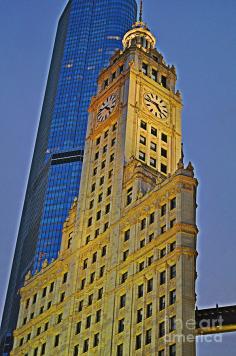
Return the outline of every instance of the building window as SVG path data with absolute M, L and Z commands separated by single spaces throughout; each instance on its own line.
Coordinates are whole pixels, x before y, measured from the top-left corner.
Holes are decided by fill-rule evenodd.
M 143 74 L 147 75 L 148 73 L 148 65 L 147 64 L 143 62 L 142 65 L 142 70 Z
M 116 132 L 117 127 L 117 123 L 115 123 L 112 128 L 113 133 L 115 130 Z
M 166 225 L 162 225 L 164 226 L 161 226 L 161 234 L 165 233 L 166 231 Z
M 145 239 L 142 239 L 140 242 L 140 248 L 143 248 L 145 245 Z
M 119 344 L 117 347 L 117 351 L 116 355 L 119 356 L 123 356 L 123 344 Z
M 74 347 L 73 356 L 78 356 L 79 354 L 79 345 L 75 345 Z
M 127 280 L 128 276 L 128 272 L 127 271 L 125 272 L 121 275 L 121 284 L 125 282 Z
M 142 284 L 138 286 L 138 298 L 144 297 L 143 296 L 144 290 L 143 285 L 144 284 Z
M 103 193 L 100 193 L 98 196 L 98 203 L 102 202 L 103 197 Z
M 113 152 L 110 156 L 110 162 L 113 162 L 114 160 L 114 156 L 115 156 Z
M 45 355 L 46 349 L 46 343 L 44 343 L 43 345 L 42 343 L 41 351 L 41 355 Z
M 111 146 L 113 147 L 116 143 L 116 138 L 113 138 L 111 142 Z
M 124 331 L 124 317 L 122 320 L 121 318 L 118 322 L 118 333 L 120 333 Z
M 85 286 L 86 280 L 85 278 L 81 280 L 81 290 L 83 290 Z
M 127 259 L 129 254 L 129 250 L 127 250 L 123 252 L 123 261 L 127 261 L 125 260 Z
M 121 296 L 120 297 L 120 309 L 124 307 L 125 307 L 126 301 L 126 294 L 125 294 Z
M 94 192 L 96 187 L 96 183 L 93 183 L 91 187 L 91 192 Z
M 109 133 L 109 130 L 106 130 L 104 133 L 104 138 L 107 138 Z M 105 151 L 106 153 L 106 150 Z
M 128 189 L 127 192 L 127 205 L 131 204 L 132 200 L 132 187 Z
M 176 265 L 174 265 L 170 267 L 170 279 L 172 279 L 176 277 Z
M 145 218 L 141 220 L 140 228 L 141 230 L 145 229 L 146 225 L 146 218 Z
M 148 262 L 147 263 L 149 267 L 153 262 L 154 260 L 154 258 L 153 254 L 152 256 L 148 257 Z
M 107 78 L 104 82 L 104 89 L 108 86 L 109 82 Z
M 144 145 L 146 145 L 146 137 L 145 137 L 141 135 L 140 138 L 140 143 Z
M 158 353 L 158 356 L 165 356 L 165 351 L 164 350 L 160 350 Z
M 168 139 L 167 135 L 163 133 L 162 132 L 161 139 L 162 141 L 166 143 L 167 143 Z
M 151 78 L 155 81 L 157 82 L 158 76 L 158 74 L 156 70 L 154 69 L 152 69 Z
M 176 317 L 174 316 L 170 318 L 169 321 L 169 331 L 171 332 L 175 330 L 176 330 Z
M 62 282 L 63 284 L 67 282 L 68 275 L 67 271 L 66 273 L 64 273 Z
M 90 294 L 88 297 L 88 306 L 92 305 L 93 299 L 93 294 Z
M 36 356 L 38 355 L 38 348 L 35 348 L 34 351 L 33 355 Z
M 88 266 L 88 258 L 86 258 L 83 262 L 83 269 L 86 269 Z
M 96 333 L 94 336 L 93 346 L 96 347 L 99 345 L 99 333 Z
M 171 292 L 170 290 L 169 301 L 170 306 L 171 305 L 175 304 L 176 300 L 176 290 L 172 290 Z
M 153 127 L 151 127 L 151 134 L 157 137 L 157 129 Z
M 172 219 L 170 222 L 170 228 L 173 228 L 176 223 L 176 219 Z
M 110 204 L 107 204 L 105 208 L 105 214 L 108 214 L 110 211 Z
M 82 299 L 79 303 L 78 310 L 78 312 L 81 312 L 83 308 L 83 301 Z
M 101 255 L 103 257 L 106 255 L 107 251 L 107 246 L 103 246 L 102 248 Z
M 147 130 L 147 123 L 142 120 L 141 119 L 140 126 L 141 128 L 145 130 Z
M 166 256 L 166 247 L 160 250 L 160 258 L 164 258 L 162 257 Z
M 61 312 L 58 316 L 57 320 L 57 324 L 61 323 L 62 321 L 63 314 Z
M 157 162 L 157 160 L 151 157 L 150 158 L 150 166 L 154 167 L 155 169 Z
M 167 77 L 163 75 L 161 77 L 161 83 L 164 88 L 168 87 L 167 86 Z
M 148 241 L 151 242 L 154 238 L 154 233 L 151 233 L 148 238 Z
M 95 167 L 93 171 L 93 175 L 94 177 L 97 173 L 97 167 Z
M 156 143 L 152 142 L 150 144 L 150 149 L 156 152 L 157 151 L 157 147 Z
M 125 231 L 124 234 L 124 241 L 128 241 L 130 238 L 130 229 L 129 229 Z
M 54 347 L 57 347 L 59 344 L 60 340 L 60 336 L 58 333 L 55 337 L 54 342 Z
M 120 75 L 124 70 L 124 65 L 121 65 L 119 68 Z
M 175 241 L 171 243 L 170 246 L 170 252 L 174 251 L 176 247 L 176 242 Z
M 31 334 L 30 332 L 27 336 L 27 340 L 28 342 L 31 338 Z
M 44 326 L 44 331 L 47 331 L 49 326 L 49 322 L 46 322 Z
M 91 200 L 89 204 L 89 209 L 92 209 L 94 205 L 94 200 Z
M 103 294 L 103 288 L 100 288 L 98 291 L 98 300 L 100 300 L 102 298 Z
M 72 242 L 72 238 L 69 238 L 67 244 L 67 248 L 68 250 L 71 246 Z M 51 291 L 50 290 L 50 292 L 51 292 Z
M 111 169 L 108 174 L 108 178 L 110 179 L 111 178 L 113 173 L 113 169 Z
M 101 210 L 97 212 L 96 215 L 96 219 L 97 221 L 100 220 L 101 216 Z
M 78 323 L 77 321 L 75 333 L 76 335 L 80 333 L 81 331 L 81 321 L 79 321 Z
M 90 236 L 89 234 L 86 238 L 86 246 L 90 241 Z
M 143 309 L 139 309 L 138 311 L 137 309 L 137 323 L 142 322 L 143 314 Z
M 149 217 L 149 224 L 150 224 L 154 223 L 155 219 L 155 213 L 154 212 L 150 214 Z
M 85 328 L 88 329 L 86 328 L 90 328 L 91 324 L 91 315 L 87 316 L 86 320 L 86 324 Z
M 165 204 L 161 206 L 161 216 L 162 216 L 166 215 L 167 209 L 167 205 Z
M 175 345 L 170 345 L 169 348 L 169 356 L 176 356 L 176 345 L 174 344 Z
M 47 287 L 46 286 L 43 290 L 42 294 L 42 298 L 44 298 L 46 295 L 47 291 Z
M 145 153 L 141 151 L 139 151 L 139 159 L 143 161 L 145 161 Z
M 161 296 L 159 299 L 159 309 L 161 312 L 164 308 L 165 310 L 165 296 Z
M 85 339 L 87 340 L 84 340 L 83 351 L 84 353 L 88 351 L 89 347 L 89 339 Z
M 99 156 L 99 152 L 98 150 L 95 154 L 94 159 L 95 160 L 97 160 Z
M 21 338 L 19 343 L 19 347 L 21 347 L 23 345 L 24 339 L 25 338 Z
M 100 186 L 104 184 L 104 177 L 103 175 L 100 179 Z
M 103 162 L 102 160 L 101 169 L 104 169 L 106 164 L 106 163 L 105 159 Z
M 90 276 L 90 284 L 92 284 L 94 282 L 95 278 L 95 272 L 92 272 Z
M 143 270 L 145 267 L 145 262 L 143 261 L 139 263 L 139 272 Z
M 103 153 L 106 153 L 107 151 L 107 146 L 106 144 L 103 148 Z
M 97 252 L 95 252 L 94 254 L 93 252 L 92 259 L 92 263 L 95 263 L 97 260 Z
M 39 314 L 41 315 L 42 314 L 44 310 L 44 306 L 41 306 L 40 309 Z
M 176 198 L 172 198 L 174 199 L 171 199 L 170 204 L 170 210 L 172 210 L 176 208 Z
M 165 157 L 166 159 L 167 157 L 167 150 L 163 148 L 161 148 L 161 156 Z
M 107 190 L 107 195 L 108 197 L 111 193 L 112 187 L 110 185 Z
M 152 316 L 152 303 L 150 303 L 147 305 L 146 312 L 146 317 L 148 318 Z
M 107 221 L 104 225 L 104 232 L 107 231 L 108 227 L 109 227 L 109 223 Z
M 152 341 L 152 329 L 148 329 L 146 332 L 146 345 L 151 343 Z
M 147 283 L 147 291 L 148 293 L 152 291 L 153 289 L 153 278 L 152 278 L 148 280 Z
M 159 336 L 160 338 L 164 336 L 165 334 L 165 322 L 161 322 L 159 325 Z
M 96 145 L 99 145 L 101 140 L 101 138 L 99 136 L 96 140 Z
M 138 335 L 136 335 L 136 348 L 135 346 L 136 350 L 137 350 L 141 348 L 142 344 L 142 335 L 140 334 Z
M 112 75 L 112 79 L 113 81 L 116 77 L 116 72 L 113 72 Z
M 90 227 L 92 224 L 92 218 L 91 216 L 88 220 L 87 226 Z
M 162 271 L 160 274 L 160 285 L 162 285 L 166 283 L 166 271 Z
M 161 172 L 165 174 L 167 174 L 167 166 L 165 164 L 161 164 Z
M 96 311 L 96 315 L 95 320 L 96 323 L 100 322 L 101 318 L 101 309 L 100 309 Z
M 101 277 L 99 278 L 103 277 L 105 270 L 105 266 L 102 266 L 100 269 L 99 277 Z

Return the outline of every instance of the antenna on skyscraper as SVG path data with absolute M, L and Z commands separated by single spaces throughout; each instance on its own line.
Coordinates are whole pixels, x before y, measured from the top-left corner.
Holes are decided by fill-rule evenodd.
M 143 0 L 140 0 L 140 9 L 139 22 L 142 22 L 143 20 Z

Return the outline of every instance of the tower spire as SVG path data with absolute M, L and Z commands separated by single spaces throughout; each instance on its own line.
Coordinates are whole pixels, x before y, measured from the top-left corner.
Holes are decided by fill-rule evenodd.
M 140 11 L 139 18 L 139 22 L 142 22 L 143 20 L 143 0 L 140 0 Z

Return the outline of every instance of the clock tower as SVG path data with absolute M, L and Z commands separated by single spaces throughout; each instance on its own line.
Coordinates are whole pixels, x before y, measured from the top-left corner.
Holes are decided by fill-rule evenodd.
M 129 356 L 153 355 L 158 356 L 195 356 L 194 322 L 195 318 L 196 243 L 197 236 L 196 217 L 196 200 L 197 182 L 192 165 L 184 166 L 182 150 L 181 121 L 182 102 L 180 93 L 176 89 L 176 72 L 174 66 L 167 65 L 162 55 L 156 48 L 156 39 L 141 18 L 123 38 L 123 51 L 118 51 L 112 56 L 109 66 L 99 74 L 97 95 L 91 99 L 80 193 L 64 226 L 61 249 L 58 259 L 49 265 L 45 264 L 40 272 L 32 277 L 29 273 L 21 292 L 21 306 L 15 338 L 13 355 L 24 354 L 31 349 L 46 351 L 50 354 Z M 29 344 L 25 343 L 30 325 L 34 324 L 36 330 L 41 327 L 42 321 L 48 326 L 41 339 L 35 335 Z M 42 296 L 47 300 L 47 310 L 43 309 Z

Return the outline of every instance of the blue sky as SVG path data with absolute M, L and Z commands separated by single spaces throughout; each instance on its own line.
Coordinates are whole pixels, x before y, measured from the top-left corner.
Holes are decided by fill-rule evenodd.
M 146 0 L 144 6 L 144 18 L 158 38 L 157 47 L 164 55 L 167 62 L 176 65 L 178 73 L 178 87 L 182 92 L 184 101 L 183 122 L 183 132 L 186 162 L 191 160 L 196 168 L 196 174 L 199 180 L 198 209 L 198 220 L 199 230 L 198 247 L 199 255 L 198 260 L 197 303 L 199 307 L 230 304 L 236 304 L 236 280 L 235 276 L 236 264 L 235 254 L 236 246 L 236 220 L 235 213 L 236 191 L 235 187 L 236 165 L 235 155 L 236 149 L 236 71 L 235 67 L 236 49 L 236 0 L 200 0 L 196 1 L 180 0 L 159 1 L 155 0 Z M 43 97 L 54 39 L 57 21 L 66 1 L 62 0 L 44 0 L 38 1 L 22 0 L 0 1 L 0 156 L 0 209 L 1 213 L 0 230 L 1 241 L 0 246 L 0 311 L 3 304 L 19 222 Z M 236 334 L 223 336 L 223 342 L 219 344 L 214 343 L 198 345 L 198 355 L 235 356 Z

